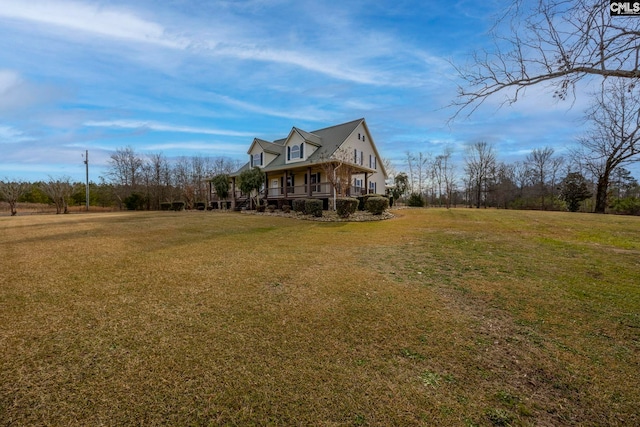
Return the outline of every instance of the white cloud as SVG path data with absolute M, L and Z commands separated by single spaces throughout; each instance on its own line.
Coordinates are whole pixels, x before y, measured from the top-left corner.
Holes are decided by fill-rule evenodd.
M 84 123 L 85 126 L 94 127 L 136 129 L 165 132 L 200 134 L 238 137 L 252 137 L 251 133 L 209 128 L 201 128 L 185 126 L 180 126 L 149 121 L 123 120 L 114 120 L 110 121 L 88 121 Z
M 182 142 L 171 142 L 156 144 L 150 144 L 145 146 L 145 150 L 150 151 L 164 151 L 181 150 L 179 151 L 189 150 L 197 152 L 211 152 L 229 155 L 241 155 L 246 153 L 248 144 L 236 144 L 202 141 L 184 141 Z
M 23 82 L 18 73 L 11 70 L 0 69 L 0 98 L 5 97 L 11 90 Z
M 327 119 L 326 112 L 320 110 L 312 107 L 300 108 L 296 108 L 292 110 L 286 110 L 284 111 L 250 103 L 227 96 L 214 94 L 210 94 L 210 96 L 226 105 L 234 107 L 244 111 L 270 116 L 295 120 L 314 121 L 323 121 Z
M 0 125 L 0 143 L 17 143 L 21 142 L 30 141 L 34 139 L 34 138 L 27 136 L 21 131 L 9 126 Z
M 104 36 L 160 45 L 172 48 L 185 48 L 187 45 L 186 41 L 174 36 L 168 35 L 164 27 L 154 22 L 147 21 L 127 11 L 108 8 L 93 4 L 68 1 L 45 1 L 31 0 L 27 2 L 6 0 L 0 0 L 0 17 L 43 23 L 76 31 L 86 32 Z

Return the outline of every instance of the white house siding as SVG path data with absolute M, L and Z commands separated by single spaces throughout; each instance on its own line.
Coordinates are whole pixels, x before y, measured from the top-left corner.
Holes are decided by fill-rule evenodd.
M 382 169 L 381 160 L 376 152 L 374 148 L 375 143 L 365 126 L 361 122 L 342 145 L 348 153 L 350 161 L 354 161 L 354 150 L 358 150 L 358 158 L 357 164 L 369 168 L 370 166 L 369 162 L 370 156 L 375 156 L 375 169 L 376 173 L 369 174 L 367 180 L 367 193 L 369 190 L 369 182 L 375 182 L 376 194 L 384 194 L 385 190 L 385 178 Z M 361 179 L 364 186 L 364 174 L 354 175 L 353 179 Z M 372 164 L 372 169 L 374 169 Z

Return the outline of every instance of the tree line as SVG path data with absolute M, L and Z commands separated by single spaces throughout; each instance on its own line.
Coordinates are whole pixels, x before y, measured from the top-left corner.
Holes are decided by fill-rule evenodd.
M 110 157 L 107 171 L 98 181 L 89 183 L 89 201 L 91 206 L 110 207 L 120 209 L 135 209 L 158 210 L 168 203 L 180 202 L 187 209 L 205 207 L 208 199 L 210 177 L 231 173 L 241 166 L 238 161 L 225 157 L 194 156 L 170 159 L 161 153 L 146 155 L 139 154 L 131 147 L 124 147 L 116 150 Z M 45 181 L 31 182 L 5 179 L 0 181 L 0 199 L 8 203 L 12 216 L 17 214 L 17 202 L 55 204 L 56 213 L 67 213 L 69 205 L 86 205 L 86 183 L 74 182 L 67 176 L 62 177 L 50 177 Z
M 576 150 L 568 157 L 558 156 L 552 147 L 534 148 L 523 160 L 510 163 L 500 161 L 494 146 L 485 142 L 476 142 L 466 146 L 462 164 L 455 164 L 451 159 L 453 151 L 447 148 L 440 154 L 425 152 L 407 152 L 405 156 L 405 170 L 395 175 L 393 192 L 396 199 L 403 199 L 409 206 L 458 206 L 520 209 L 560 210 L 597 212 L 600 177 L 586 166 L 583 158 L 575 157 Z M 640 184 L 625 167 L 618 166 L 610 172 L 605 195 L 605 205 L 611 212 L 640 215 Z

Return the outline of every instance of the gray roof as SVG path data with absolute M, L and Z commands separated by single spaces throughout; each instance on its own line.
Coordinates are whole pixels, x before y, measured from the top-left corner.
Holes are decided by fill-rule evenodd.
M 262 169 L 267 172 L 278 170 L 293 166 L 296 167 L 321 163 L 323 159 L 328 158 L 333 155 L 344 142 L 364 120 L 364 117 L 353 121 L 309 132 L 293 127 L 292 132 L 297 132 L 308 142 L 319 147 L 316 151 L 309 156 L 306 160 L 286 165 L 286 156 L 280 155 L 269 164 Z M 278 153 L 283 154 L 288 137 L 270 142 L 256 138 L 255 140 L 265 151 L 276 152 L 279 147 Z M 249 163 L 247 163 L 232 175 L 237 175 L 249 168 Z

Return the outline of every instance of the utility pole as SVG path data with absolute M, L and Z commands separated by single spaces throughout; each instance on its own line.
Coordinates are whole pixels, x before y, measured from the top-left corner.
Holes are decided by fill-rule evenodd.
M 89 211 L 89 204 L 90 206 L 89 197 L 89 165 L 88 154 L 88 150 L 86 150 L 84 163 L 86 166 L 86 195 L 85 193 L 86 199 L 86 211 Z

